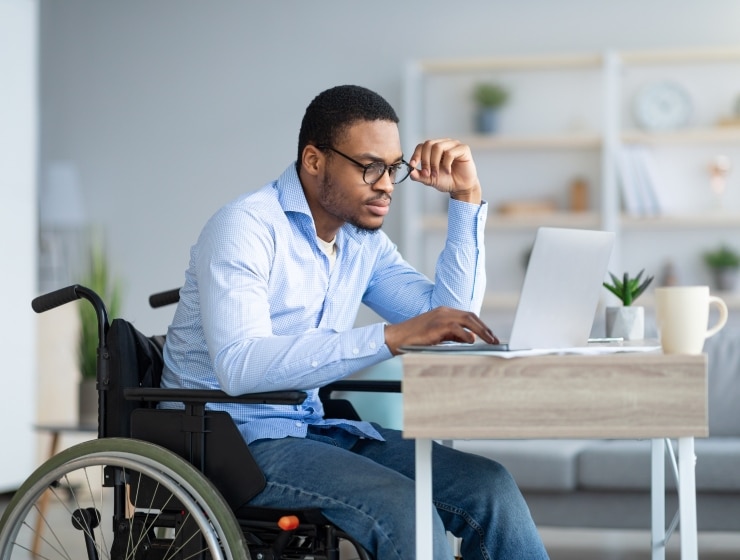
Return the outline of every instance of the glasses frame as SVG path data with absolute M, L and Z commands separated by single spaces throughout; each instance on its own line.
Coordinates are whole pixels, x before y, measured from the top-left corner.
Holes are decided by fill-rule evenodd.
M 388 172 L 389 177 L 390 179 L 390 170 L 395 167 L 397 172 L 402 169 L 401 165 L 405 165 L 407 172 L 405 176 L 399 180 L 391 180 L 391 184 L 395 185 L 400 183 L 407 179 L 413 169 L 408 162 L 403 159 L 396 163 L 388 165 L 381 161 L 375 161 L 368 164 L 364 164 L 328 145 L 323 144 L 315 146 L 321 150 L 329 150 L 343 157 L 357 166 L 363 169 L 363 180 L 367 185 L 372 186 L 376 183 Z M 378 164 L 382 164 L 384 168 L 375 181 L 371 182 L 367 180 L 366 175 L 367 171 Z

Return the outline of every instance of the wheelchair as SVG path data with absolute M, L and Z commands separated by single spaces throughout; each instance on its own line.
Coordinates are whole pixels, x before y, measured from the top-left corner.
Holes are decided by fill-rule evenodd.
M 248 501 L 265 487 L 265 479 L 229 414 L 207 409 L 206 403 L 231 402 L 250 404 L 299 404 L 306 397 L 302 391 L 286 391 L 230 396 L 221 391 L 160 389 L 164 336 L 145 336 L 126 320 L 117 318 L 109 322 L 106 306 L 98 294 L 84 286 L 74 285 L 37 297 L 31 305 L 38 314 L 82 298 L 94 306 L 98 321 L 97 387 L 98 391 L 98 438 L 62 451 L 38 467 L 15 493 L 0 519 L 0 560 L 27 558 L 76 558 L 124 560 L 204 559 L 223 560 L 339 560 L 339 542 L 347 541 L 360 560 L 371 559 L 355 539 L 326 520 L 318 509 L 292 511 L 250 506 Z M 348 400 L 333 397 L 334 391 L 400 392 L 400 382 L 348 380 L 322 387 L 320 394 L 328 416 L 360 418 Z M 152 308 L 178 302 L 179 289 L 150 296 Z M 183 402 L 183 409 L 165 410 L 156 408 L 159 401 Z

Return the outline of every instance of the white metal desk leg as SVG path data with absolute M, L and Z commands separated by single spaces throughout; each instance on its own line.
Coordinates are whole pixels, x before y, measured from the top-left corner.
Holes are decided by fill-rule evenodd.
M 651 473 L 651 513 L 652 519 L 651 523 L 652 533 L 652 560 L 665 560 L 666 533 L 665 518 L 665 453 L 664 440 L 660 438 L 654 438 L 652 442 Z
M 415 439 L 415 500 L 416 536 L 416 559 L 433 559 L 432 514 L 432 466 L 431 461 L 432 439 Z
M 679 441 L 679 499 L 681 560 L 698 560 L 698 547 L 695 476 L 695 454 L 693 437 L 681 437 Z

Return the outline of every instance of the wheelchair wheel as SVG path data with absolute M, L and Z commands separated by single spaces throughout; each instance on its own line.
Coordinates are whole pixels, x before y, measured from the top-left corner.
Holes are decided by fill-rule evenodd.
M 140 440 L 105 438 L 82 443 L 58 454 L 39 467 L 16 492 L 0 520 L 0 559 L 40 558 L 49 559 L 176 559 L 249 560 L 250 556 L 240 527 L 233 513 L 219 492 L 198 470 L 175 454 L 161 447 Z

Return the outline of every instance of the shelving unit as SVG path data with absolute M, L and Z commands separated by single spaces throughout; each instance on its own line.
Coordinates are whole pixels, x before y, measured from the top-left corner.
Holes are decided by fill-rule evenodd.
M 709 283 L 709 274 L 702 269 L 700 255 L 705 249 L 740 233 L 740 126 L 716 126 L 719 118 L 730 114 L 733 100 L 740 94 L 740 47 L 670 51 L 610 51 L 594 54 L 498 57 L 474 59 L 412 61 L 407 65 L 403 90 L 402 137 L 408 143 L 407 152 L 425 138 L 454 136 L 471 145 L 490 210 L 487 227 L 488 289 L 484 310 L 509 310 L 515 306 L 524 269 L 521 257 L 531 243 L 536 228 L 543 225 L 609 230 L 618 233 L 611 270 L 646 269 L 659 276 L 664 263 L 671 259 L 683 272 L 682 283 Z M 627 145 L 640 145 L 654 151 L 667 171 L 671 199 L 685 205 L 684 211 L 646 216 L 629 215 L 622 210 L 618 154 Z M 441 195 L 410 184 L 401 191 L 404 228 L 402 247 L 407 260 L 430 275 L 446 232 L 446 203 Z M 642 84 L 660 80 L 676 80 L 690 92 L 694 106 L 694 118 L 689 127 L 657 133 L 639 129 L 632 117 L 631 103 Z M 473 134 L 472 86 L 478 81 L 495 81 L 510 89 L 510 103 L 502 109 L 500 131 L 493 135 Z M 711 154 L 725 153 L 735 162 L 736 170 L 731 172 L 722 210 L 714 210 L 706 165 Z M 503 202 L 516 198 L 523 200 L 550 199 L 557 210 L 550 213 L 506 215 L 496 211 Z M 583 177 L 589 185 L 589 206 L 586 212 L 570 212 L 567 200 L 569 182 Z M 738 298 L 726 293 L 731 303 L 739 303 Z

